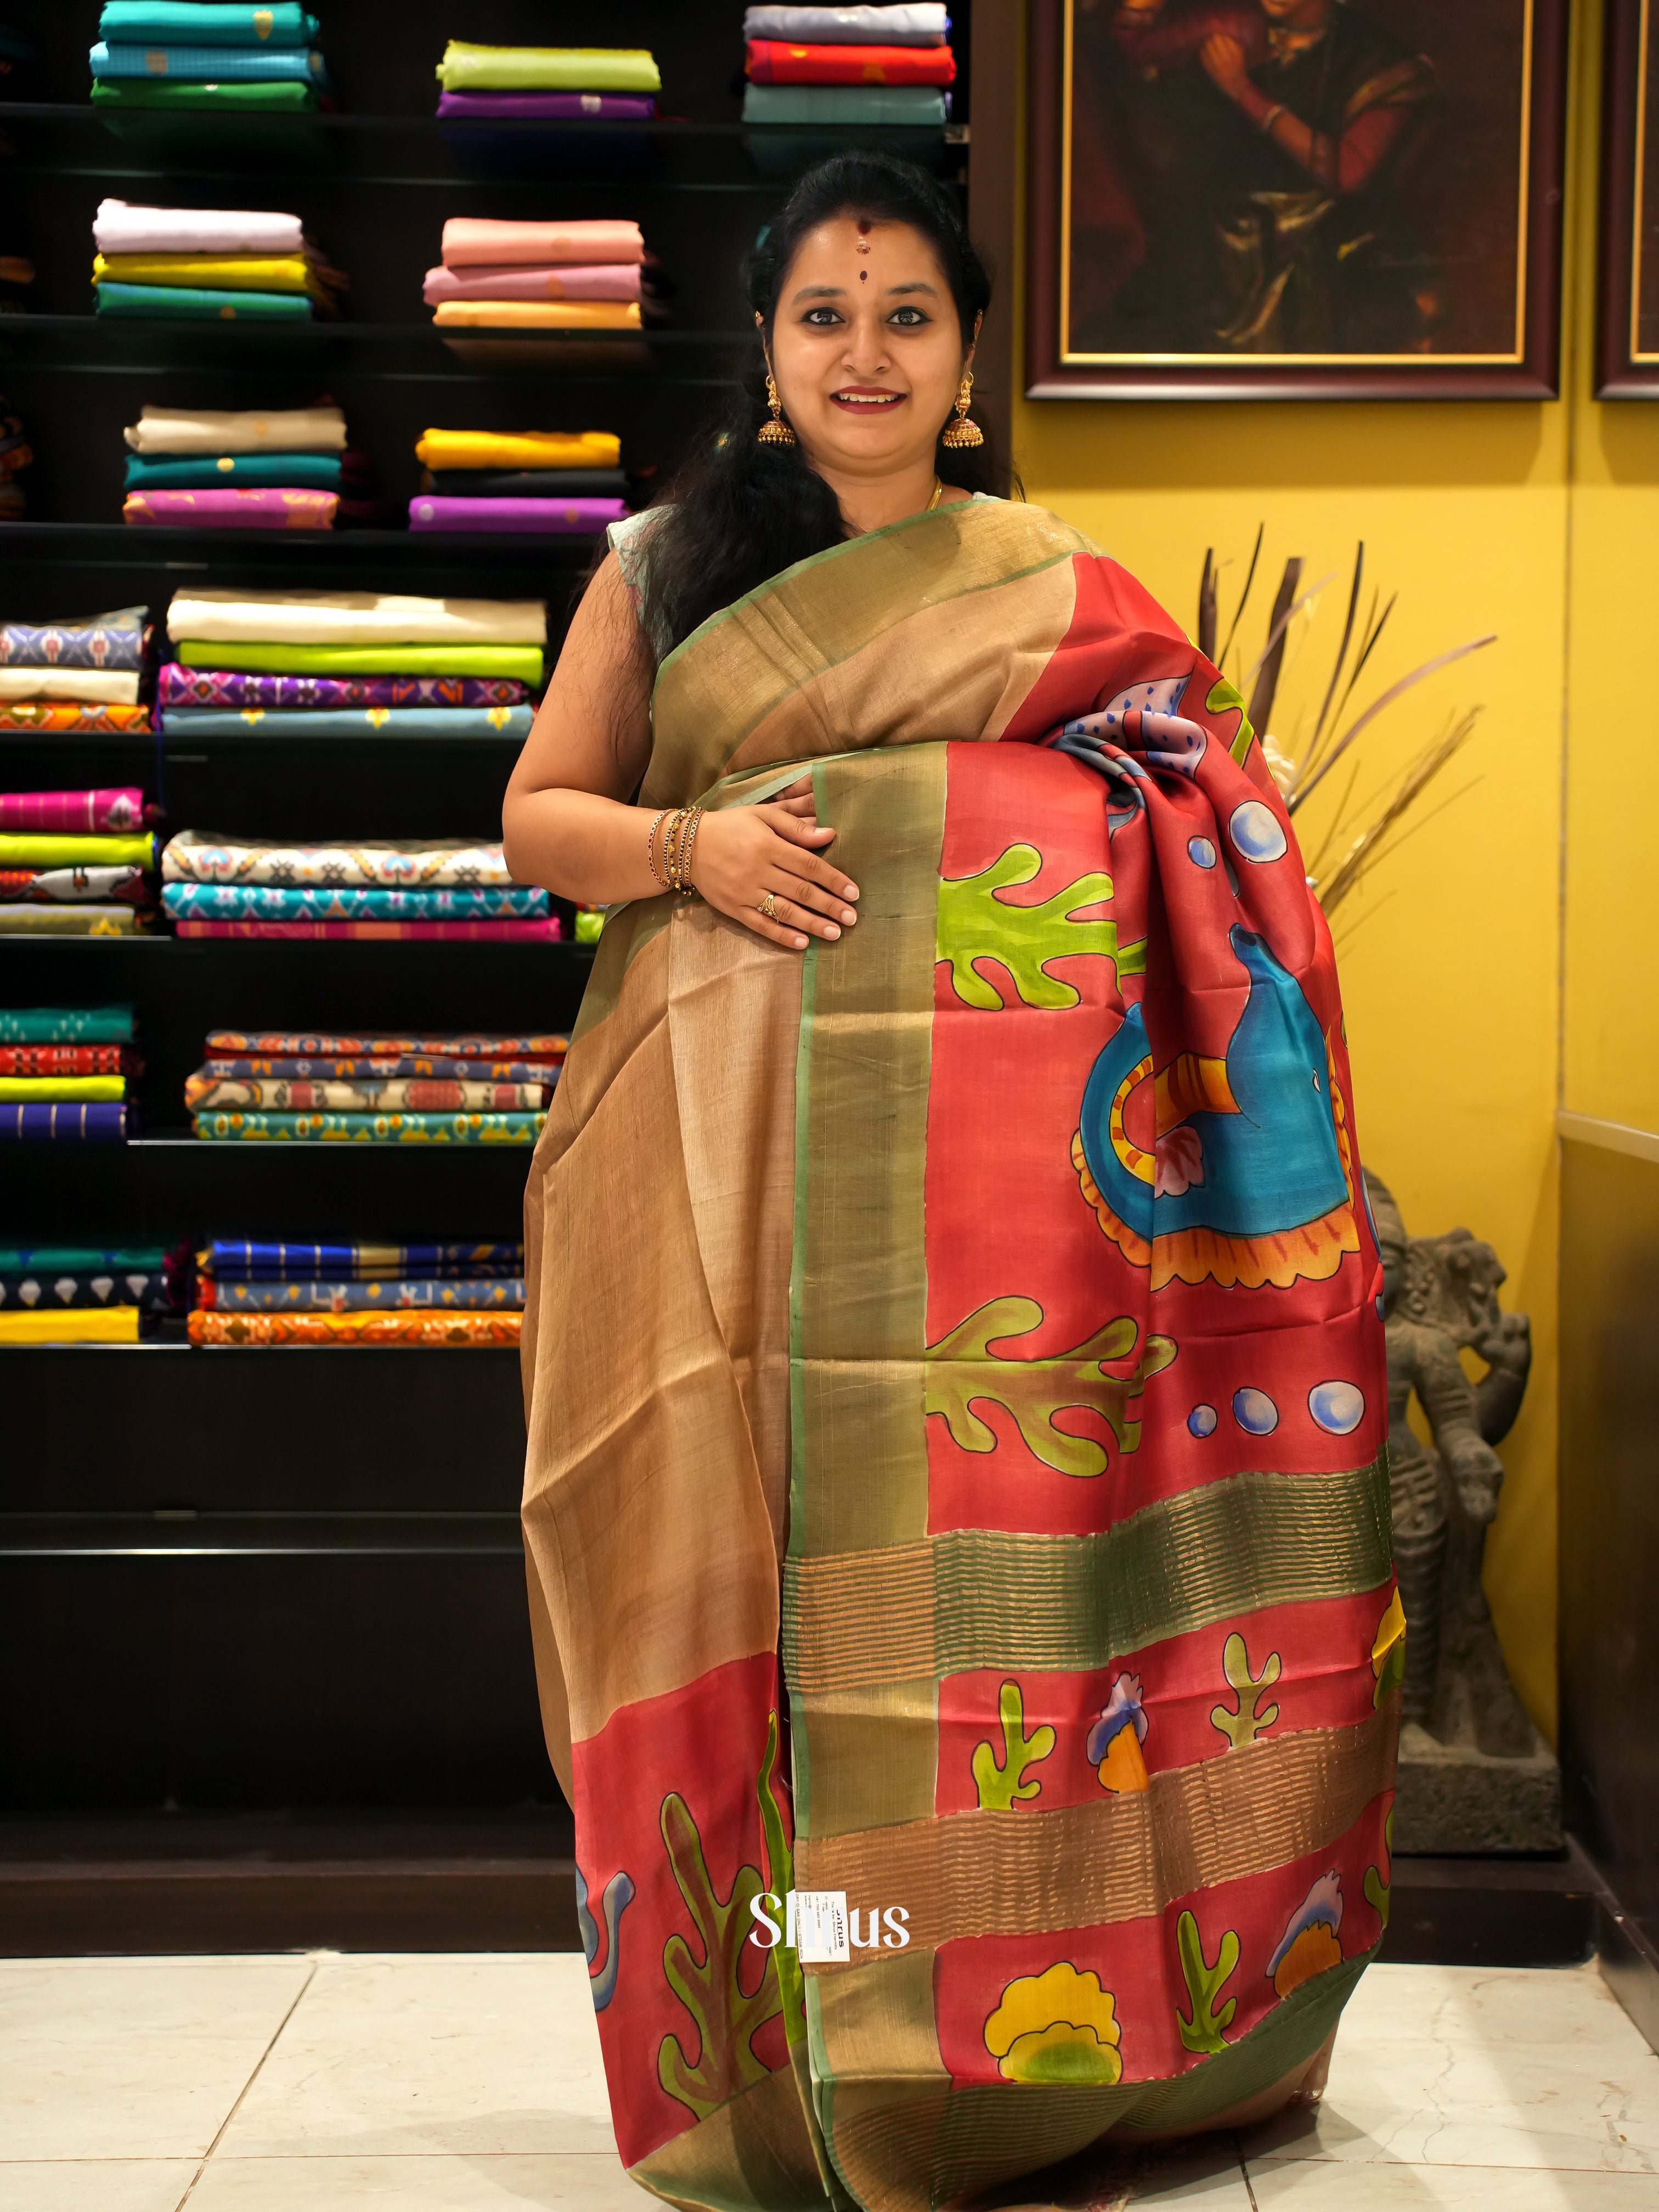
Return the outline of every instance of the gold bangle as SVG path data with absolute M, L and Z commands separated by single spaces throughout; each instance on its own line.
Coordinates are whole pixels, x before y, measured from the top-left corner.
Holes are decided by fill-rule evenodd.
M 695 842 L 705 811 L 700 806 L 691 810 L 683 838 L 679 872 L 678 889 L 683 896 L 689 898 L 696 896 L 696 887 L 690 878 Z
M 678 889 L 678 864 L 679 841 L 684 821 L 684 809 L 672 810 L 664 835 L 663 849 L 663 867 L 668 887 L 672 892 Z
M 657 813 L 647 833 L 647 861 L 654 880 L 665 890 L 670 887 L 665 877 L 659 869 L 655 853 L 655 842 L 658 830 L 671 810 L 665 808 Z

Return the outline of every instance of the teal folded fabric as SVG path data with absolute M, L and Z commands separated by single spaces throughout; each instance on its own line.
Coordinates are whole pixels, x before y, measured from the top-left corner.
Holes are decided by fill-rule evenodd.
M 98 26 L 99 37 L 105 41 L 249 47 L 310 46 L 318 35 L 319 22 L 293 0 L 273 0 L 272 5 L 216 4 L 214 0 L 106 0 Z
M 310 321 L 313 318 L 312 302 L 306 295 L 162 285 L 144 285 L 105 281 L 94 285 L 97 314 L 106 316 L 182 319 Z
M 93 76 L 100 79 L 232 81 L 300 80 L 321 88 L 327 84 L 327 72 L 322 54 L 302 46 L 246 48 L 185 44 L 156 47 L 123 43 L 100 43 L 91 49 L 89 58 Z
M 134 1036 L 134 1009 L 130 1006 L 118 1005 L 88 1008 L 0 1008 L 0 1045 L 47 1043 L 129 1043 Z
M 543 1113 L 528 1111 L 495 1113 L 216 1112 L 192 1116 L 193 1134 L 208 1141 L 339 1141 L 534 1146 L 545 1118 Z
M 336 455 L 276 453 L 156 459 L 130 453 L 126 460 L 124 489 L 190 489 L 280 487 L 340 490 L 343 481 L 343 462 Z
M 750 83 L 745 89 L 743 114 L 744 123 L 775 125 L 942 125 L 946 118 L 945 95 L 932 88 L 869 86 L 769 85 Z

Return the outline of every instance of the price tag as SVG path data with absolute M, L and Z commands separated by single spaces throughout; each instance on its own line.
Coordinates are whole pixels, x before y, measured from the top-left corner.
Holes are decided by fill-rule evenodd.
M 799 1890 L 793 1895 L 795 1942 L 798 1957 L 802 1963 L 831 1963 L 848 1960 L 850 1953 L 847 1893 L 843 1891 Z

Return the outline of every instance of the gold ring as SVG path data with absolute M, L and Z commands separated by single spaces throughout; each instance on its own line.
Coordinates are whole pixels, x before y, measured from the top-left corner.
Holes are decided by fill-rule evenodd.
M 776 903 L 775 892 L 769 890 L 759 903 L 758 910 L 763 917 L 769 921 L 776 921 Z

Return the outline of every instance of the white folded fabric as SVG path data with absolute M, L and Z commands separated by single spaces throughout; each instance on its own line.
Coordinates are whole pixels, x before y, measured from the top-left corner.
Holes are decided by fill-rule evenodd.
M 167 612 L 167 630 L 172 639 L 210 641 L 344 645 L 395 643 L 544 645 L 547 637 L 545 602 L 422 598 L 361 592 L 256 592 L 204 589 L 174 595 Z
M 784 5 L 750 6 L 744 13 L 744 39 L 791 42 L 930 46 L 944 44 L 950 27 L 945 4 L 923 4 L 918 0 L 915 4 L 829 6 Z
M 472 845 L 416 840 L 365 840 L 310 845 L 234 837 L 185 829 L 169 840 L 161 855 L 161 872 L 166 882 L 409 888 L 437 886 L 503 887 L 512 884 L 500 842 Z
M 100 204 L 94 225 L 95 244 L 103 253 L 198 252 L 232 254 L 289 255 L 302 251 L 301 222 L 298 216 L 270 211 L 179 209 L 134 205 L 107 198 Z
M 41 698 L 109 703 L 136 704 L 138 697 L 138 672 L 103 672 L 55 666 L 0 665 L 0 701 Z
M 125 428 L 125 443 L 134 451 L 146 455 L 188 454 L 221 455 L 265 452 L 331 453 L 343 450 L 347 442 L 344 416 L 338 407 L 331 405 L 269 412 L 191 410 L 145 405 L 138 424 Z

